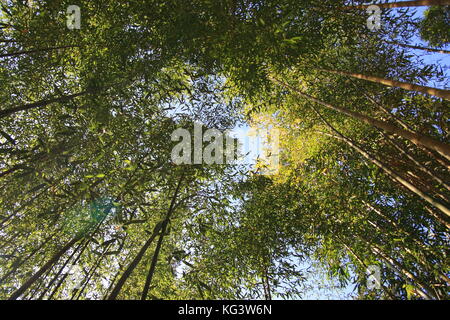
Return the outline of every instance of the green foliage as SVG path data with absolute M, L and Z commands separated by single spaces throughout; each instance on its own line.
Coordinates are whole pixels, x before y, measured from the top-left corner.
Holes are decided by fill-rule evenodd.
M 419 24 L 419 29 L 421 38 L 426 41 L 432 46 L 437 47 L 441 47 L 446 45 L 450 43 L 450 6 L 432 6 L 425 11 L 423 20 Z
M 365 11 L 351 10 L 343 14 L 342 1 L 270 0 L 261 1 L 207 0 L 185 1 L 77 1 L 82 13 L 81 30 L 67 30 L 65 11 L 71 0 L 35 0 L 32 7 L 25 1 L 2 1 L 0 34 L 0 300 L 18 294 L 21 299 L 107 299 L 117 289 L 116 299 L 140 299 L 146 280 L 152 278 L 146 299 L 294 299 L 339 291 L 333 298 L 386 299 L 448 299 L 448 216 L 423 198 L 423 193 L 447 207 L 450 196 L 448 158 L 406 136 L 389 133 L 351 116 L 357 113 L 443 143 L 448 143 L 448 100 L 331 72 L 342 71 L 421 85 L 436 83 L 446 86 L 446 75 L 440 63 L 426 64 L 414 53 L 385 40 L 407 41 L 415 35 L 415 20 L 409 11 L 383 12 L 383 30 L 368 32 Z M 229 130 L 244 121 L 248 124 L 273 126 L 280 129 L 280 171 L 276 176 L 259 176 L 251 164 L 175 166 L 171 159 L 171 134 L 178 128 L 191 129 L 195 120 L 210 128 Z M 435 47 L 448 43 L 448 7 L 431 7 L 420 25 L 422 37 Z M 368 289 L 366 270 L 371 264 L 381 267 L 382 289 Z M 82 288 L 74 291 L 68 269 L 72 265 L 79 265 L 83 274 Z M 414 192 L 398 183 L 395 174 L 422 192 Z M 354 293 L 341 293 L 351 285 L 356 289 Z M 317 105 L 308 95 L 325 103 Z

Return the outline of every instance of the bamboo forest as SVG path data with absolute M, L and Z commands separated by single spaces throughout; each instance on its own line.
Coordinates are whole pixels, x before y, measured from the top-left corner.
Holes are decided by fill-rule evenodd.
M 0 0 L 0 300 L 448 300 L 450 296 L 450 77 L 450 0 L 395 1 L 294 0 Z

